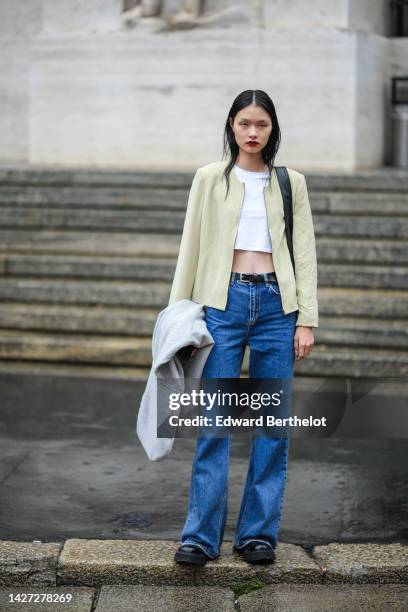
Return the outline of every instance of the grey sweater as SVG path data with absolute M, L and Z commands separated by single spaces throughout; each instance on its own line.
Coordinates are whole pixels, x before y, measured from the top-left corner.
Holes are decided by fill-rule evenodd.
M 174 438 L 157 438 L 157 413 L 157 378 L 166 378 L 166 386 L 170 386 L 169 392 L 184 392 L 184 378 L 201 378 L 205 363 L 214 344 L 214 340 L 207 328 L 204 312 L 202 305 L 191 300 L 181 299 L 162 310 L 158 315 L 154 328 L 152 339 L 152 364 L 144 393 L 142 397 L 137 419 L 136 431 L 142 445 L 151 461 L 163 460 L 170 452 L 174 442 Z M 189 360 L 185 359 L 185 347 L 197 348 L 195 355 Z

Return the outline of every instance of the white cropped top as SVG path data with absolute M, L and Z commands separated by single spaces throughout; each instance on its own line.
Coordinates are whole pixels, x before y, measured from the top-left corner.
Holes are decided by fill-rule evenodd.
M 257 251 L 272 252 L 272 246 L 268 228 L 266 208 L 264 198 L 263 190 L 269 175 L 267 171 L 261 172 L 247 171 L 234 164 L 234 170 L 239 180 L 245 184 L 245 190 L 240 219 L 234 249 L 239 249 Z

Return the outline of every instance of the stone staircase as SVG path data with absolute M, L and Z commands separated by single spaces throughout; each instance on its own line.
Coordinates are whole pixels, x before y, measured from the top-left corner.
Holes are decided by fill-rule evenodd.
M 0 167 L 0 371 L 54 373 L 146 379 L 151 364 L 151 336 L 157 313 L 167 305 L 192 174 Z M 408 374 L 407 334 L 408 312 L 408 172 L 383 168 L 354 174 L 306 175 L 314 218 L 318 255 L 320 321 L 315 334 L 316 343 L 312 357 L 296 364 L 295 372 L 303 376 L 342 376 L 403 377 Z M 248 351 L 244 357 L 243 375 L 248 376 Z

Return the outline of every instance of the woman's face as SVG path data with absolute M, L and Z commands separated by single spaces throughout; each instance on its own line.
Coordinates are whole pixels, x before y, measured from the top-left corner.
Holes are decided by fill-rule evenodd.
M 229 119 L 230 124 L 235 136 L 236 142 L 239 148 L 247 153 L 260 153 L 267 143 L 272 130 L 272 123 L 269 114 L 261 107 L 251 104 L 237 113 L 233 121 Z

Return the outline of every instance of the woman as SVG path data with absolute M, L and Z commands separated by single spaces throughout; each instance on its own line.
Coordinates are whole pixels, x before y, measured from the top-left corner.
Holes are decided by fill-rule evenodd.
M 313 328 L 318 326 L 316 249 L 312 217 L 304 174 L 288 168 L 293 200 L 293 240 L 294 270 L 286 239 L 282 196 L 273 164 L 280 142 L 280 131 L 274 104 L 268 95 L 260 90 L 247 90 L 238 95 L 229 112 L 224 135 L 224 156 L 229 148 L 229 161 L 214 162 L 198 169 L 191 187 L 175 273 L 168 304 L 184 298 L 203 304 L 206 323 L 215 343 L 203 369 L 202 378 L 239 378 L 246 344 L 250 347 L 249 378 L 276 378 L 291 379 L 295 361 L 309 356 L 314 343 Z M 274 562 L 288 462 L 288 438 L 259 437 L 252 437 L 249 465 L 235 537 L 233 549 L 250 563 Z M 229 433 L 226 437 L 198 436 L 192 471 L 188 513 L 182 533 L 182 543 L 175 555 L 176 562 L 202 565 L 219 556 L 227 515 L 228 466 L 231 438 Z

